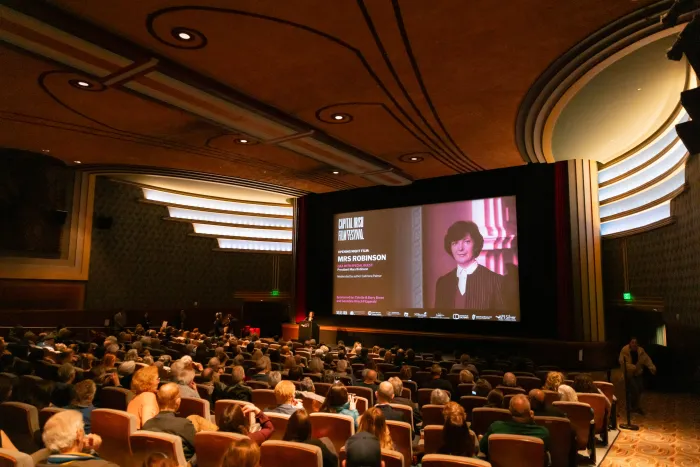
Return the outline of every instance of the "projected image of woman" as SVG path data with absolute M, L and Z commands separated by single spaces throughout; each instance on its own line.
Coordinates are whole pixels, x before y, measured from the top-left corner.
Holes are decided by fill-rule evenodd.
M 458 221 L 450 226 L 444 238 L 444 250 L 456 261 L 456 267 L 438 279 L 436 283 L 434 308 L 439 309 L 498 310 L 505 309 L 502 294 L 502 276 L 477 263 L 477 259 L 483 248 L 484 240 L 476 224 L 470 221 Z

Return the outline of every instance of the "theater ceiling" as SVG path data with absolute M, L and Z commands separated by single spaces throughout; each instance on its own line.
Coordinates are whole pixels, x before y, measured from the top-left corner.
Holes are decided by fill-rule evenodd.
M 98 1 L 76 0 L 32 1 L 6 0 L 0 6 L 0 146 L 47 153 L 71 164 L 129 167 L 146 172 L 153 169 L 233 177 L 294 189 L 295 193 L 332 191 L 379 184 L 398 186 L 420 179 L 525 164 L 516 142 L 515 121 L 525 95 L 541 74 L 572 47 L 606 25 L 653 2 L 647 1 L 475 0 L 339 1 L 317 0 L 158 1 L 148 0 Z

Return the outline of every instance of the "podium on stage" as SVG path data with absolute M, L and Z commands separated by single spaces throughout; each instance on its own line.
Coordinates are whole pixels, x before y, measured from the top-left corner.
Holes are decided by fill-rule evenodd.
M 320 328 L 318 324 L 314 321 L 305 320 L 298 323 L 298 337 L 299 341 L 304 341 L 312 339 L 315 339 L 317 343 L 319 342 Z

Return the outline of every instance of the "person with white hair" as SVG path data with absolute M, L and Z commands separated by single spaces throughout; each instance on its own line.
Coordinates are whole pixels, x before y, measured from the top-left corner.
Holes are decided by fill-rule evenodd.
M 98 451 L 101 444 L 101 438 L 96 435 L 86 435 L 84 431 L 83 415 L 79 412 L 74 410 L 66 410 L 54 414 L 45 425 L 42 437 L 45 446 L 51 453 L 46 460 L 38 462 L 37 466 L 64 464 L 72 464 L 78 462 L 85 467 L 117 467 L 117 465 L 101 459 L 96 454 L 89 454 L 84 451 L 92 452 Z
M 131 381 L 134 373 L 136 369 L 136 361 L 125 361 L 120 364 L 117 371 L 119 376 L 120 383 L 122 387 L 129 388 L 131 385 Z
M 195 373 L 193 369 L 185 364 L 184 358 L 172 364 L 171 369 L 171 374 L 174 381 L 177 385 L 180 391 L 180 397 L 195 398 L 199 399 L 200 397 L 194 381 Z

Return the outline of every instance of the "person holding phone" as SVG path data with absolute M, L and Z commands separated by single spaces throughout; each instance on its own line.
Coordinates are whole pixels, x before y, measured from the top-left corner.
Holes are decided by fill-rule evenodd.
M 356 408 L 357 402 L 357 396 L 353 394 L 349 394 L 345 386 L 341 383 L 334 383 L 329 390 L 324 403 L 318 412 L 335 413 L 352 416 L 354 422 L 356 431 L 358 426 L 359 413 Z

